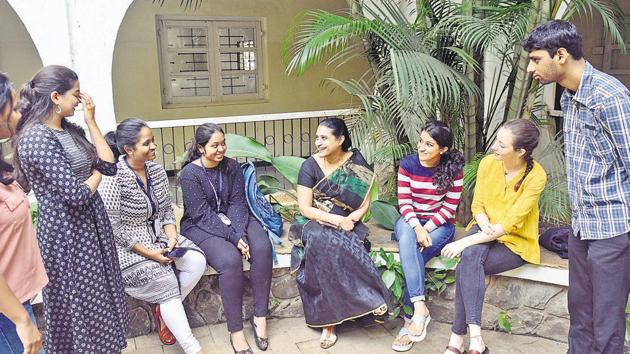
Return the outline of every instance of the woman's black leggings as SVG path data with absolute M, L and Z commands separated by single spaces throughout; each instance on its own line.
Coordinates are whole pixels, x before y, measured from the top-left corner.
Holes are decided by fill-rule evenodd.
M 205 239 L 197 245 L 203 250 L 208 264 L 219 273 L 219 286 L 229 332 L 236 332 L 243 329 L 242 311 L 244 288 L 244 276 L 241 252 L 231 243 L 222 238 L 210 235 L 201 229 L 193 227 L 186 234 L 194 234 L 188 238 L 197 240 Z M 254 316 L 263 317 L 268 314 L 268 305 L 271 285 L 272 259 L 271 243 L 266 232 L 258 221 L 250 216 L 247 232 L 250 251 L 250 278 L 254 301 Z

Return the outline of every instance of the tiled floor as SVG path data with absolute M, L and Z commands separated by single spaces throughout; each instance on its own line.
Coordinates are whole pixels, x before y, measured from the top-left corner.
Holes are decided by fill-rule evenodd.
M 265 353 L 271 354 L 330 353 L 371 354 L 394 353 L 391 349 L 391 343 L 394 335 L 401 326 L 402 321 L 391 321 L 381 325 L 364 328 L 353 323 L 345 324 L 338 329 L 338 340 L 335 346 L 327 350 L 322 350 L 319 346 L 319 340 L 320 332 L 306 326 L 303 318 L 269 320 L 270 347 Z M 520 353 L 533 354 L 565 354 L 568 348 L 565 344 L 542 338 L 536 337 L 516 335 L 490 331 L 483 331 L 484 339 L 493 354 L 507 353 L 514 354 Z M 193 332 L 203 347 L 205 353 L 228 354 L 233 353 L 229 341 L 226 324 L 218 324 L 194 329 Z M 416 344 L 409 353 L 442 353 L 448 339 L 450 326 L 446 324 L 433 321 L 428 328 L 428 335 L 424 341 Z M 128 341 L 128 348 L 122 353 L 126 354 L 183 353 L 178 345 L 168 346 L 163 346 L 156 334 L 133 338 Z M 245 328 L 246 335 L 255 353 L 260 352 L 255 346 L 251 328 L 246 323 Z

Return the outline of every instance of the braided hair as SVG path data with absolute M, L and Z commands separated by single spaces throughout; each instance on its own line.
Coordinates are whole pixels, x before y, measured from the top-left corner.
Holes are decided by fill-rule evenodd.
M 527 164 L 525 172 L 519 181 L 514 185 L 514 190 L 518 191 L 524 180 L 534 167 L 534 161 L 532 155 L 533 151 L 537 146 L 539 142 L 540 131 L 539 130 L 534 123 L 526 119 L 514 119 L 504 124 L 502 128 L 509 130 L 511 132 L 513 139 L 513 150 L 523 149 L 525 153 L 523 157 Z
M 433 183 L 438 193 L 444 193 L 447 189 L 451 187 L 456 176 L 461 173 L 464 165 L 464 158 L 462 153 L 456 150 L 452 149 L 453 139 L 452 131 L 444 122 L 433 120 L 426 123 L 422 129 L 425 132 L 433 139 L 434 139 L 441 148 L 447 147 L 448 149 L 445 153 L 441 155 L 439 164 L 435 168 L 433 176 Z

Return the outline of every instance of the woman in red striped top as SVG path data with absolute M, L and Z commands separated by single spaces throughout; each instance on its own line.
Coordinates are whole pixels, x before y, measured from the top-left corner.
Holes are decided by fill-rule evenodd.
M 452 148 L 453 137 L 451 129 L 440 121 L 430 121 L 423 127 L 418 144 L 418 153 L 406 157 L 401 161 L 398 176 L 398 198 L 399 208 L 402 216 L 395 225 L 395 234 L 399 244 L 399 254 L 406 280 L 405 303 L 414 310 L 411 318 L 405 317 L 405 324 L 394 341 L 392 348 L 397 351 L 405 351 L 410 350 L 414 342 L 422 341 L 426 335 L 426 328 L 430 320 L 429 312 L 425 304 L 424 286 L 425 276 L 425 265 L 430 259 L 439 254 L 442 248 L 453 239 L 455 231 L 454 220 L 462 189 L 464 159 L 462 154 Z

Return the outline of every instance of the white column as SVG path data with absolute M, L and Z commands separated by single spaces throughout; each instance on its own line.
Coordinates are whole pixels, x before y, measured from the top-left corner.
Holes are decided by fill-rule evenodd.
M 58 64 L 68 66 L 78 73 L 81 83 L 81 90 L 93 96 L 97 109 L 97 119 L 103 132 L 114 129 L 116 124 L 112 87 L 112 65 L 114 48 L 118 30 L 126 12 L 133 0 L 27 0 L 8 0 L 26 27 L 38 51 L 44 65 Z M 76 117 L 79 123 L 82 117 Z

